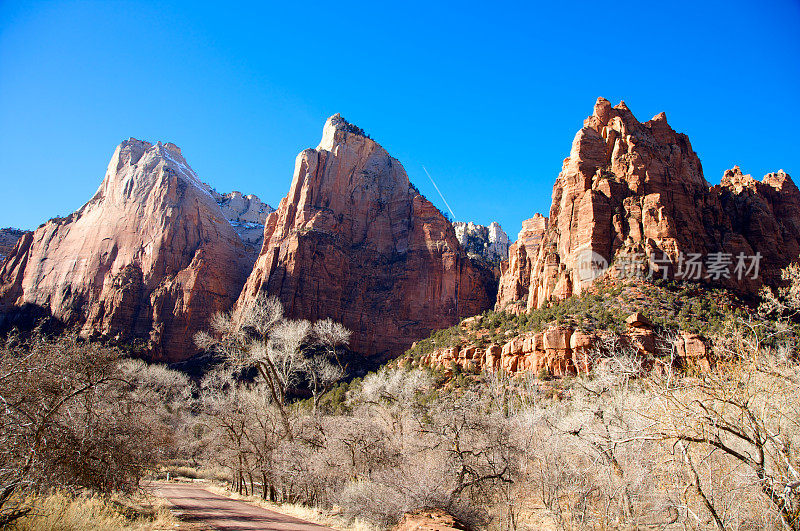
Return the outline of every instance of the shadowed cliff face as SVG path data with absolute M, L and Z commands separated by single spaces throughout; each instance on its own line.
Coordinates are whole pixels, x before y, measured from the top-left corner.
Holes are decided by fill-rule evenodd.
M 463 317 L 479 313 L 493 305 L 495 287 L 491 272 L 472 262 L 459 245 L 452 226 L 433 205 L 410 184 L 402 165 L 381 147 L 336 114 L 326 122 L 321 143 L 316 149 L 305 150 L 298 156 L 289 193 L 267 220 L 262 251 L 239 299 L 239 307 L 249 305 L 261 291 L 278 296 L 293 316 L 314 319 L 333 317 L 354 331 L 351 349 L 370 356 L 387 357 L 402 353 L 413 341 L 426 336 L 433 330 L 450 326 Z
M 4 260 L 6 256 L 10 254 L 16 243 L 23 235 L 25 231 L 12 228 L 4 228 L 0 230 L 0 263 Z
M 579 293 L 592 282 L 581 276 L 581 266 L 588 255 L 611 263 L 637 255 L 655 256 L 671 264 L 665 267 L 671 277 L 677 272 L 680 256 L 696 252 L 706 258 L 713 253 L 751 256 L 761 252 L 760 279 L 720 278 L 717 284 L 746 293 L 754 293 L 763 281 L 772 283 L 779 279 L 779 271 L 798 256 L 800 249 L 800 194 L 788 175 L 782 172 L 767 175 L 761 183 L 742 175 L 737 167 L 727 173 L 720 186 L 710 187 L 703 175 L 702 166 L 686 135 L 675 132 L 668 124 L 665 113 L 661 113 L 649 121 L 640 124 L 623 102 L 614 107 L 601 97 L 573 141 L 571 151 L 555 183 L 549 220 L 539 215 L 523 223 L 519 240 L 509 248 L 509 261 L 503 265 L 496 308 L 522 311 Z M 705 278 L 708 269 L 702 268 L 701 277 Z
M 100 188 L 88 203 L 67 218 L 50 220 L 34 232 L 24 234 L 0 269 L 0 310 L 9 314 L 19 307 L 40 307 L 68 325 L 80 327 L 83 335 L 142 341 L 153 358 L 172 361 L 184 359 L 196 352 L 191 339 L 196 330 L 207 327 L 208 317 L 215 311 L 229 308 L 236 299 L 252 264 L 252 258 L 208 191 L 188 165 L 177 146 L 129 139 L 117 147 Z

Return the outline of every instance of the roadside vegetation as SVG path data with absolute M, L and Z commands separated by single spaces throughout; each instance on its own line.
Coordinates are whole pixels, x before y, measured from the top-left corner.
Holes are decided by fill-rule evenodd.
M 179 523 L 166 507 L 163 501 L 142 495 L 138 496 L 123 496 L 119 495 L 107 496 L 86 493 L 80 494 L 57 491 L 51 493 L 29 496 L 23 503 L 32 510 L 5 527 L 11 531 L 141 531 L 157 529 L 170 529 L 178 527 Z
M 186 411 L 191 388 L 187 376 L 158 366 L 149 366 L 140 361 L 122 359 L 119 351 L 70 336 L 50 338 L 37 333 L 26 339 L 11 335 L 0 348 L 0 524 L 35 528 L 50 508 L 66 511 L 95 511 L 99 499 L 119 494 L 136 495 L 144 476 L 174 450 L 177 421 Z

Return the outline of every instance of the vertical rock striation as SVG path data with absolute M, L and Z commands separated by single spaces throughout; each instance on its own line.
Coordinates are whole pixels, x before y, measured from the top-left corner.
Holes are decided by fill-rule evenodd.
M 458 243 L 452 226 L 432 203 L 423 197 L 410 182 L 401 164 L 360 130 L 337 114 L 327 120 L 319 147 L 299 153 L 289 193 L 267 220 L 262 251 L 239 299 L 240 308 L 250 304 L 262 291 L 279 297 L 291 315 L 311 319 L 333 317 L 354 331 L 351 349 L 380 359 L 402 353 L 413 341 L 491 307 L 496 294 L 491 271 L 471 261 Z

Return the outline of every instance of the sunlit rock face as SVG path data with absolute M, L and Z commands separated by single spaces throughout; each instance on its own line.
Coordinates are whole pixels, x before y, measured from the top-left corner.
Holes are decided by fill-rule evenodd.
M 494 305 L 495 286 L 491 271 L 469 259 L 458 241 L 451 223 L 411 184 L 401 164 L 355 126 L 336 114 L 326 121 L 320 146 L 299 153 L 289 193 L 267 219 L 262 251 L 239 299 L 239 307 L 247 306 L 262 292 L 278 296 L 292 316 L 314 319 L 333 317 L 354 331 L 351 348 L 370 357 L 383 358 L 400 354 L 414 341 L 458 322 L 463 317 L 478 313 Z
M 509 248 L 509 259 L 503 266 L 496 308 L 522 312 L 579 293 L 592 284 L 593 276 L 583 276 L 587 257 L 612 265 L 636 255 L 656 257 L 664 263 L 656 266 L 659 278 L 664 270 L 671 279 L 679 271 L 680 255 L 698 254 L 704 257 L 700 280 L 709 280 L 708 260 L 715 252 L 736 257 L 761 255 L 758 277 L 734 275 L 735 262 L 730 268 L 730 278 L 709 278 L 715 284 L 753 294 L 762 283 L 778 281 L 779 271 L 800 254 L 800 193 L 788 175 L 781 171 L 769 174 L 760 183 L 736 168 L 725 173 L 720 185 L 711 187 L 704 177 L 701 164 L 686 135 L 673 131 L 663 112 L 644 123 L 638 121 L 624 103 L 613 106 L 601 97 L 575 137 L 570 152 L 554 185 L 549 219 L 539 215 L 524 222 L 518 241 Z
M 454 222 L 453 224 L 457 239 L 471 258 L 478 258 L 493 263 L 498 263 L 508 258 L 509 239 L 507 234 L 502 229 L 499 223 L 493 222 L 487 226 L 479 225 L 472 222 Z
M 66 217 L 51 220 L 19 240 L 0 270 L 0 310 L 11 320 L 19 308 L 31 305 L 45 310 L 66 323 L 78 327 L 83 335 L 108 337 L 141 344 L 147 354 L 156 359 L 171 361 L 184 359 L 196 352 L 192 339 L 195 332 L 207 326 L 208 319 L 213 312 L 229 308 L 238 296 L 252 264 L 253 257 L 222 212 L 219 205 L 183 157 L 179 148 L 173 144 L 149 143 L 131 138 L 121 143 L 115 151 L 99 189 L 81 209 Z

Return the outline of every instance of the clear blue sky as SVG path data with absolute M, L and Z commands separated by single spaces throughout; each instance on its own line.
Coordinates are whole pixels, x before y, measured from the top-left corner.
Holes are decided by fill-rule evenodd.
M 115 146 L 126 137 L 175 142 L 201 177 L 219 190 L 254 193 L 274 205 L 287 193 L 297 152 L 317 145 L 325 118 L 337 112 L 362 127 L 403 163 L 410 177 L 431 201 L 445 207 L 421 168 L 429 169 L 459 219 L 486 223 L 497 219 L 514 239 L 523 219 L 549 210 L 552 186 L 574 136 L 599 95 L 616 103 L 623 98 L 641 121 L 665 110 L 672 127 L 689 135 L 712 184 L 734 163 L 755 177 L 782 167 L 800 181 L 800 3 L 796 0 L 745 2 L 547 2 L 542 4 L 490 2 L 441 4 L 434 2 L 253 2 L 49 2 L 1 0 L 0 13 L 0 226 L 34 228 L 46 219 L 75 210 L 96 191 Z

